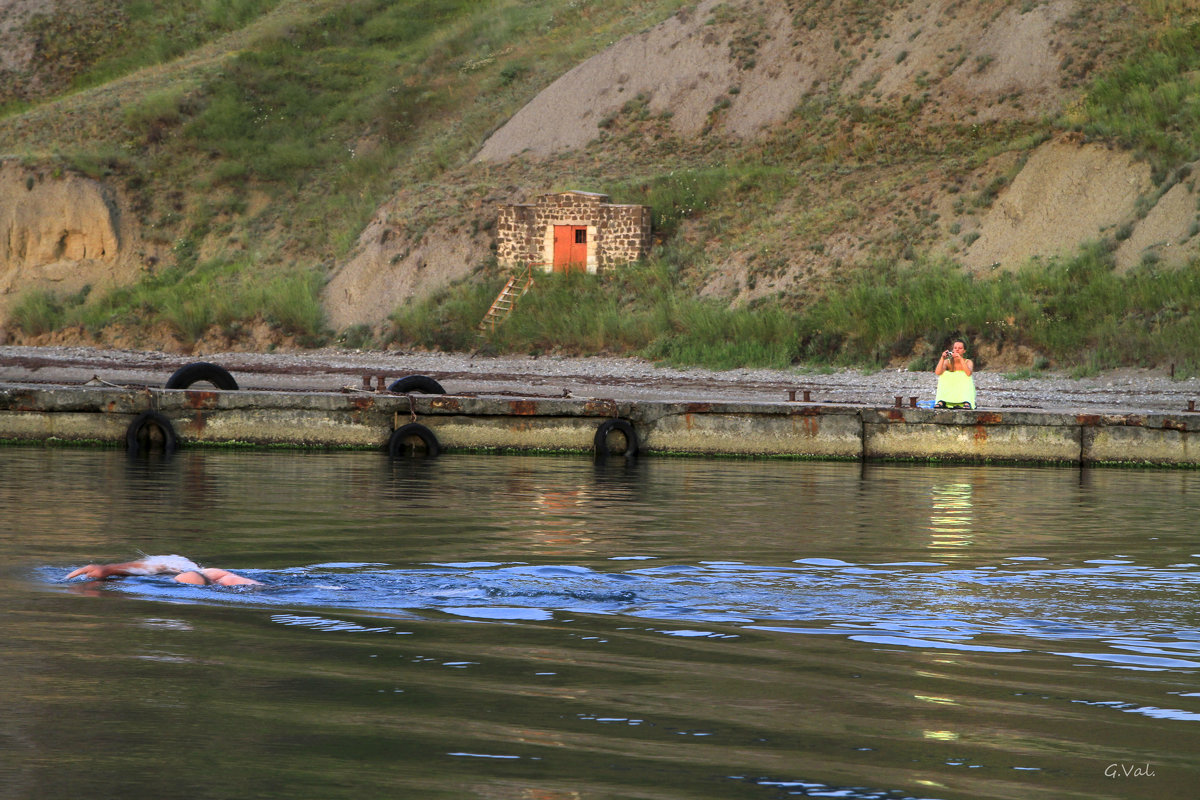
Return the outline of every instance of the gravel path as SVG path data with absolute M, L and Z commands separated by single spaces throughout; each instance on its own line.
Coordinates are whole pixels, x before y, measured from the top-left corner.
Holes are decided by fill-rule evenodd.
M 910 396 L 926 403 L 932 400 L 936 381 L 932 373 L 844 370 L 822 373 L 813 371 L 748 369 L 724 371 L 662 367 L 636 358 L 486 357 L 461 354 L 323 350 L 281 353 L 224 353 L 193 357 L 155 352 L 65 347 L 32 347 L 0 346 L 0 383 L 81 384 L 93 379 L 120 385 L 162 386 L 173 371 L 184 364 L 201 360 L 220 364 L 232 372 L 242 388 L 293 391 L 337 391 L 347 387 L 361 388 L 366 375 L 374 386 L 381 374 L 387 383 L 405 375 L 422 374 L 435 378 L 451 393 L 508 394 L 524 396 L 606 398 L 622 400 L 695 401 L 723 400 L 784 401 L 790 390 L 808 391 L 813 402 L 892 406 L 899 395 L 908 406 Z M 1048 374 L 1040 378 L 1012 380 L 983 370 L 975 374 L 981 408 L 1103 412 L 1177 412 L 1187 410 L 1189 400 L 1200 400 L 1200 379 L 1174 380 L 1161 371 L 1120 370 L 1081 380 Z

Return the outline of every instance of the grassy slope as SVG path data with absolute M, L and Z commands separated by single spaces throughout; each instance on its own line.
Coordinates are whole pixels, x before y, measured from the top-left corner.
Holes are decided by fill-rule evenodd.
M 482 139 L 554 77 L 621 36 L 651 26 L 681 2 L 422 0 L 344 2 L 245 0 L 119 4 L 112 0 L 88 0 L 89 13 L 126 14 L 107 41 L 78 44 L 76 70 L 61 79 L 82 88 L 35 106 L 14 106 L 0 122 L 0 150 L 37 162 L 57 161 L 125 185 L 144 227 L 171 245 L 172 263 L 138 286 L 102 297 L 29 296 L 18 317 L 27 331 L 80 323 L 95 331 L 113 322 L 166 321 L 189 341 L 217 324 L 230 332 L 257 313 L 315 343 L 324 337 L 316 294 L 330 266 L 349 249 L 367 217 L 389 196 L 411 197 L 411 235 L 502 185 L 592 189 L 653 206 L 664 244 L 646 266 L 605 280 L 548 281 L 495 338 L 495 347 L 646 353 L 655 357 L 725 366 L 819 360 L 868 365 L 913 353 L 916 367 L 955 331 L 992 344 L 1023 344 L 1081 370 L 1127 363 L 1200 362 L 1200 285 L 1193 268 L 1161 275 L 1150 265 L 1127 278 L 1113 276 L 1104 245 L 1087 248 L 1072 262 L 981 282 L 926 256 L 938 238 L 931 205 L 902 199 L 902 187 L 925 182 L 963 193 L 964 205 L 986 205 L 999 184 L 971 187 L 973 170 L 998 151 L 1023 152 L 1058 129 L 1072 128 L 1136 148 L 1154 161 L 1159 177 L 1178 180 L 1177 166 L 1196 158 L 1199 33 L 1169 0 L 1144 0 L 1121 26 L 1108 19 L 1110 36 L 1126 32 L 1091 55 L 1133 52 L 1123 66 L 1108 69 L 1063 119 L 1017 124 L 951 125 L 924 118 L 918 102 L 876 108 L 837 93 L 814 97 L 766 138 L 748 146 L 711 136 L 679 143 L 634 100 L 582 155 L 480 168 L 465 163 Z M 787 252 L 862 218 L 867 257 L 861 265 L 747 310 L 697 299 L 696 286 L 733 257 L 751 261 L 751 279 L 766 279 L 784 267 Z M 497 277 L 486 265 L 479 279 L 396 315 L 394 338 L 432 346 L 467 346 Z M 845 27 L 870 23 L 853 0 L 836 0 Z M 829 11 L 829 0 L 813 0 L 803 13 Z M 948 303 L 951 286 L 972 302 Z M 887 227 L 866 224 L 886 215 Z
M 0 152 L 34 163 L 54 163 L 117 183 L 132 197 L 142 231 L 171 250 L 162 270 L 136 287 L 105 297 L 54 298 L 39 292 L 19 309 L 18 320 L 28 331 L 80 322 L 94 332 L 111 323 L 168 322 L 188 339 L 213 324 L 232 328 L 255 312 L 269 283 L 283 282 L 297 300 L 348 250 L 372 212 L 401 186 L 434 185 L 467 160 L 484 136 L 559 74 L 619 37 L 654 25 L 681 4 L 678 0 L 608 2 L 495 0 L 351 0 L 244 0 L 241 27 L 213 26 L 212 19 L 226 19 L 220 2 L 145 2 L 126 15 L 117 0 L 87 0 L 86 12 L 120 20 L 106 41 L 81 43 L 75 70 L 61 79 L 78 89 L 33 106 L 14 103 L 0 123 Z M 306 307 L 284 310 L 313 341 L 321 336 L 317 298 L 310 291 Z M 163 65 L 156 63 L 164 42 L 179 37 L 197 45 Z M 119 77 L 112 75 L 142 65 L 122 53 L 140 51 L 149 65 Z M 70 14 L 61 17 L 68 40 L 76 26 Z

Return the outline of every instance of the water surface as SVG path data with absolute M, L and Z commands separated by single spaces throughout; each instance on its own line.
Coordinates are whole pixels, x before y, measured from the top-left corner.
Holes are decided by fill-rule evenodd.
M 0 797 L 50 797 L 84 793 L 211 797 L 747 798 L 824 797 L 1059 798 L 1191 797 L 1200 781 L 1200 620 L 1195 609 L 1200 579 L 1200 475 L 1186 471 L 838 464 L 779 461 L 660 459 L 596 466 L 584 458 L 451 455 L 431 462 L 390 463 L 378 454 L 184 451 L 171 460 L 131 460 L 114 451 L 4 448 L 0 450 L 0 605 Z M 64 583 L 61 576 L 83 562 L 132 559 L 139 553 L 181 553 L 207 565 L 237 569 L 268 584 L 261 588 L 192 588 L 156 578 Z

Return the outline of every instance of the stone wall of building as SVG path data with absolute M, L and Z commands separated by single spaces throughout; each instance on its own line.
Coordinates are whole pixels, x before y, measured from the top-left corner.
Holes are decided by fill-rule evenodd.
M 607 266 L 635 261 L 647 255 L 651 245 L 651 210 L 648 206 L 632 205 L 607 205 L 602 207 L 603 215 L 597 227 L 597 238 L 600 251 L 600 262 L 602 266 Z
M 534 251 L 530 238 L 532 212 L 534 207 L 530 205 L 504 205 L 499 207 L 496 230 L 497 234 L 497 258 L 501 265 L 510 267 L 541 260 L 540 251 L 540 236 L 538 256 L 531 255 Z
M 572 191 L 543 195 L 534 203 L 500 206 L 497 225 L 497 256 L 501 266 L 512 267 L 528 264 L 545 271 L 553 271 L 555 226 L 587 227 L 588 232 L 587 271 L 593 273 L 636 260 L 648 254 L 651 242 L 651 210 L 646 206 L 609 204 L 607 195 L 585 192 Z

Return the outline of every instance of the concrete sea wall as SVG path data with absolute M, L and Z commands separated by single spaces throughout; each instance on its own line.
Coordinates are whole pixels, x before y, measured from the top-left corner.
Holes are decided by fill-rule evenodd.
M 182 446 L 240 444 L 310 447 L 385 448 L 394 430 L 414 421 L 432 432 L 443 450 L 591 451 L 600 426 L 608 419 L 623 420 L 633 428 L 641 453 L 803 457 L 822 459 L 925 460 L 1083 464 L 1109 463 L 1190 466 L 1200 464 L 1200 449 L 1190 441 L 1200 430 L 1200 412 L 1085 414 L 1022 410 L 942 410 L 792 402 L 734 402 L 682 403 L 562 398 L 450 395 L 398 395 L 385 392 L 306 393 L 271 391 L 218 391 L 0 384 L 0 441 L 96 442 L 124 446 L 130 425 L 148 410 L 168 421 Z

